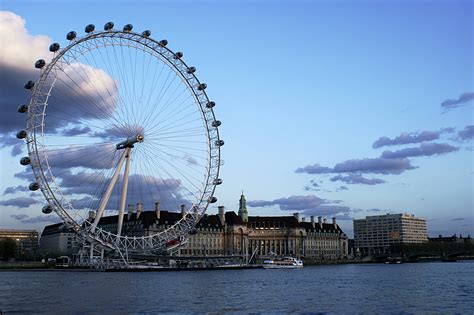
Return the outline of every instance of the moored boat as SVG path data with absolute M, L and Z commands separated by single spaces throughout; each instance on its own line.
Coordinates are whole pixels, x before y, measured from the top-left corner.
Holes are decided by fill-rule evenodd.
M 287 269 L 302 268 L 303 266 L 303 261 L 299 259 L 297 259 L 293 257 L 284 257 L 280 259 L 274 259 L 266 260 L 264 261 L 262 266 L 266 269 Z

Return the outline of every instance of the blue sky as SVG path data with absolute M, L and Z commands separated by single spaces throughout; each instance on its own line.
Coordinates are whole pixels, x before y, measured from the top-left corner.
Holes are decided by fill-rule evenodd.
M 225 3 L 210 1 L 138 1 L 134 6 L 125 1 L 83 2 L 38 1 L 32 2 L 2 0 L 0 10 L 13 12 L 25 20 L 30 35 L 46 35 L 56 41 L 65 43 L 65 34 L 72 29 L 82 34 L 85 24 L 93 23 L 98 27 L 111 20 L 118 26 L 131 22 L 137 30 L 150 29 L 155 39 L 167 38 L 172 50 L 182 50 L 187 63 L 197 67 L 200 80 L 208 84 L 207 94 L 218 103 L 214 111 L 222 122 L 221 135 L 224 140 L 222 177 L 225 183 L 216 191 L 219 203 L 235 211 L 242 188 L 249 202 L 251 215 L 288 215 L 299 210 L 305 215 L 339 216 L 342 227 L 351 235 L 352 219 L 374 214 L 408 212 L 428 219 L 429 234 L 474 234 L 473 169 L 473 150 L 472 131 L 460 132 L 473 124 L 474 88 L 474 68 L 473 3 L 468 1 L 281 1 L 230 1 Z M 39 207 L 34 205 L 26 209 L 1 205 L 0 227 L 42 228 Z M 21 168 L 8 147 L 1 150 L 2 165 L 0 191 L 22 183 L 13 177 Z M 384 151 L 398 151 L 409 148 L 414 150 L 401 152 L 404 165 L 398 164 L 390 170 L 373 168 Z M 403 134 L 413 142 L 373 148 L 374 141 L 382 137 L 393 139 Z M 378 180 L 378 185 L 356 184 L 333 180 L 337 176 L 344 178 Z M 365 169 L 354 167 L 354 160 L 370 159 Z M 345 173 L 333 167 L 339 163 L 351 168 Z M 424 131 L 435 133 L 434 138 L 416 137 Z M 315 172 L 315 168 L 304 168 L 317 164 L 330 169 Z M 4 110 L 15 110 L 18 104 L 5 105 Z M 17 221 L 12 214 L 29 216 Z M 10 199 L 13 195 L 4 195 L 2 201 Z

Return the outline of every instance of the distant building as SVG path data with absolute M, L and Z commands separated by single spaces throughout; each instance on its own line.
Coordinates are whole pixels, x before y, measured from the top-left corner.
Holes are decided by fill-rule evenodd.
M 220 205 L 218 215 L 204 215 L 197 224 L 195 233 L 188 235 L 186 244 L 180 248 L 178 254 L 182 256 L 210 256 L 235 255 L 259 258 L 269 257 L 273 255 L 291 255 L 314 259 L 336 259 L 348 256 L 347 237 L 333 218 L 331 224 L 319 217 L 317 222 L 312 216 L 308 223 L 296 213 L 292 216 L 248 216 L 245 197 L 242 193 L 239 203 L 238 215 L 233 211 L 225 211 L 224 207 Z M 158 233 L 170 227 L 183 217 L 186 208 L 181 207 L 181 212 L 163 211 L 157 205 L 154 211 L 143 211 L 138 204 L 135 213 L 133 205 L 129 205 L 128 212 L 124 217 L 122 231 L 122 235 L 131 236 L 146 236 Z M 54 244 L 63 250 L 73 243 L 68 241 L 72 231 L 53 225 L 45 228 L 44 235 L 51 238 L 44 244 Z M 116 234 L 117 229 L 118 215 L 101 218 L 98 227 Z
M 467 244 L 474 244 L 474 238 L 473 240 L 469 234 L 466 238 L 461 235 L 458 236 L 455 234 L 451 236 L 444 236 L 440 235 L 437 237 L 432 238 L 428 238 L 429 243 L 448 243 Z
M 40 251 L 45 255 L 52 257 L 57 256 L 77 254 L 79 248 L 77 244 L 75 244 L 75 238 L 76 234 L 73 230 L 62 223 L 59 223 L 51 225 L 45 227 L 41 235 L 40 242 Z
M 368 216 L 364 219 L 356 219 L 353 221 L 354 225 L 354 246 L 363 255 L 374 255 L 386 253 L 389 251 L 391 245 L 396 244 L 408 244 L 423 243 L 428 241 L 427 232 L 426 219 L 416 218 L 412 215 L 408 214 L 387 214 L 385 215 Z
M 5 229 L 0 229 L 0 240 L 5 239 L 11 239 L 15 241 L 17 246 L 16 251 L 15 257 L 18 259 L 34 256 L 38 248 L 38 232 L 35 230 L 27 230 Z

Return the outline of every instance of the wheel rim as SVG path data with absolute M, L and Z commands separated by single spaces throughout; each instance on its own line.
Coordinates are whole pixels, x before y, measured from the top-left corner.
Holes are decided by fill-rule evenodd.
M 213 196 L 216 185 L 222 182 L 219 178 L 220 156 L 219 122 L 215 119 L 211 104 L 204 90 L 206 86 L 199 81 L 190 67 L 183 62 L 179 53 L 175 53 L 162 44 L 143 34 L 113 30 L 91 33 L 84 37 L 71 41 L 69 45 L 56 53 L 52 61 L 43 68 L 39 79 L 35 85 L 29 106 L 27 128 L 27 143 L 33 171 L 40 187 L 49 204 L 64 222 L 72 226 L 78 231 L 85 231 L 91 238 L 114 247 L 140 250 L 161 247 L 168 241 L 187 234 L 206 210 Z M 142 203 L 145 209 L 151 209 L 151 201 L 159 201 L 165 210 L 177 210 L 177 205 L 182 203 L 190 213 L 165 231 L 147 236 L 137 237 L 118 236 L 101 228 L 91 229 L 90 223 L 86 221 L 88 210 L 96 210 L 118 158 L 117 144 L 140 133 L 144 135 L 144 142 L 134 145 L 130 176 L 131 189 L 127 194 L 127 200 Z M 74 190 L 80 186 L 67 182 L 73 178 L 78 181 L 82 179 L 85 190 Z M 72 139 L 81 141 L 73 143 L 67 142 Z M 153 88 L 161 85 L 159 92 Z M 113 210 L 113 198 L 109 208 Z M 121 185 L 118 180 L 117 191 Z

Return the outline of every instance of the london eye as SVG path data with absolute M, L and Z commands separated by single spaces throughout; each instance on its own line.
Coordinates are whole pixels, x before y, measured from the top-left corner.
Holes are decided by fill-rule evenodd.
M 63 47 L 58 43 L 52 43 L 49 48 L 52 54 L 51 61 L 39 60 L 34 65 L 39 71 L 39 79 L 26 82 L 25 88 L 32 91 L 29 103 L 20 106 L 18 111 L 27 117 L 26 128 L 17 133 L 18 138 L 25 139 L 28 147 L 28 156 L 21 158 L 21 165 L 31 165 L 35 180 L 29 186 L 30 190 L 40 190 L 47 201 L 42 209 L 44 214 L 56 213 L 65 223 L 90 241 L 117 251 L 142 251 L 162 249 L 173 240 L 181 239 L 191 232 L 210 204 L 216 202 L 215 188 L 223 182 L 219 177 L 221 140 L 219 136 L 220 121 L 216 119 L 213 109 L 215 104 L 206 93 L 207 85 L 198 80 L 195 67 L 187 65 L 183 60 L 183 53 L 169 49 L 167 40 L 153 40 L 150 31 L 136 32 L 130 23 L 117 30 L 111 21 L 99 30 L 92 24 L 87 25 L 83 37 L 72 31 L 66 34 L 67 44 Z M 165 229 L 148 235 L 128 236 L 122 229 L 126 211 L 136 206 L 138 211 L 145 209 L 185 210 L 182 218 Z M 117 215 L 117 221 L 112 228 L 105 228 L 99 222 L 107 215 Z

